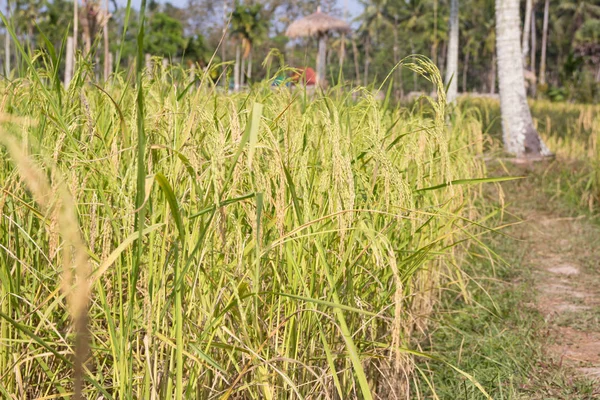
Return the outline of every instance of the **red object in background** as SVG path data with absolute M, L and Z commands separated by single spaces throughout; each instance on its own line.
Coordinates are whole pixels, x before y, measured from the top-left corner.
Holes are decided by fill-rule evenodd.
M 316 85 L 317 81 L 317 76 L 315 70 L 310 67 L 303 68 L 299 68 L 297 72 L 294 74 L 293 79 L 294 82 L 301 83 L 308 86 L 311 85 Z

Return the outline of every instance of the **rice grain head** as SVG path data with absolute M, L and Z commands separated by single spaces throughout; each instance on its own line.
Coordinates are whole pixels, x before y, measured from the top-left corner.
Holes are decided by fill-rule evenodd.
M 87 249 L 81 235 L 72 198 L 62 184 L 58 183 L 57 187 L 53 188 L 43 170 L 37 166 L 16 141 L 2 131 L 0 137 L 2 141 L 7 148 L 23 182 L 28 188 L 37 204 L 42 208 L 45 213 L 53 215 L 52 220 L 56 220 L 63 241 L 62 252 L 63 259 L 62 288 L 67 296 L 69 312 L 73 320 L 74 329 L 76 333 L 74 373 L 75 398 L 82 398 L 84 366 L 88 351 L 87 326 L 87 310 L 90 294 L 90 284 L 88 279 L 91 271 L 87 253 Z M 49 246 L 57 246 L 55 242 Z

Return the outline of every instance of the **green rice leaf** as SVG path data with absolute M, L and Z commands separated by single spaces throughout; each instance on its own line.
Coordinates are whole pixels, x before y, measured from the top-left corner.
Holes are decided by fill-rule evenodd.
M 455 180 L 453 181 L 430 187 L 418 189 L 414 192 L 423 192 L 435 190 L 455 185 L 470 185 L 486 183 L 492 183 L 510 181 L 514 180 L 523 179 L 527 177 L 492 177 L 490 178 L 485 178 L 463 179 Z

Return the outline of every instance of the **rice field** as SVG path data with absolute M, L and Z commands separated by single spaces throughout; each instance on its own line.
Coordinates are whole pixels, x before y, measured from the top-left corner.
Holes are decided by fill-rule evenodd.
M 585 208 L 596 214 L 600 207 L 600 148 L 598 144 L 600 137 L 600 106 L 592 104 L 555 103 L 543 100 L 530 101 L 531 110 L 536 128 L 556 157 L 556 161 L 545 166 L 546 171 L 540 175 L 546 179 L 542 184 L 555 196 L 563 197 L 574 206 Z M 499 102 L 494 100 L 464 97 L 461 102 L 461 108 L 475 112 L 482 123 L 485 131 L 496 144 L 488 147 L 489 151 L 501 147 L 501 134 Z
M 529 104 L 535 125 L 541 136 L 548 140 L 552 138 L 572 139 L 574 138 L 586 140 L 595 133 L 594 121 L 600 113 L 600 106 L 593 104 L 578 104 L 562 102 L 557 103 L 546 100 L 536 100 L 530 99 Z M 482 122 L 486 133 L 500 141 L 502 133 L 499 101 L 495 99 L 466 96 L 460 98 L 460 108 L 471 109 L 476 109 L 479 115 L 478 119 Z M 560 150 L 556 147 L 555 151 Z
M 557 175 L 555 185 L 555 194 L 569 199 L 577 206 L 586 208 L 591 212 L 597 213 L 600 208 L 600 147 L 598 142 L 600 138 L 600 107 L 594 106 L 584 106 L 570 105 L 569 107 L 579 111 L 579 117 L 560 135 L 548 135 L 548 144 L 554 148 L 557 156 L 557 163 L 561 163 L 564 167 L 552 166 L 551 170 L 558 174 L 549 174 L 552 176 Z M 559 106 L 547 107 L 553 109 L 557 113 L 561 113 Z M 547 125 L 551 124 L 552 119 L 548 118 Z
M 50 61 L 39 54 L 25 77 L 1 84 L 0 239 L 0 390 L 4 398 L 68 398 L 74 396 L 109 399 L 400 398 L 419 396 L 428 375 L 414 361 L 431 357 L 419 350 L 441 290 L 449 289 L 469 300 L 461 262 L 484 230 L 485 219 L 481 190 L 486 172 L 482 154 L 486 139 L 477 113 L 468 110 L 448 114 L 438 70 L 420 57 L 408 59 L 403 67 L 415 70 L 438 87 L 438 98 L 425 108 L 405 108 L 378 99 L 367 89 L 332 88 L 324 93 L 273 86 L 267 81 L 241 93 L 225 93 L 200 74 L 190 81 L 188 71 L 162 66 L 133 78 L 119 74 L 103 86 L 89 83 L 90 67 L 81 64 L 68 90 L 58 82 Z M 465 371 L 458 370 L 468 384 L 484 389 Z

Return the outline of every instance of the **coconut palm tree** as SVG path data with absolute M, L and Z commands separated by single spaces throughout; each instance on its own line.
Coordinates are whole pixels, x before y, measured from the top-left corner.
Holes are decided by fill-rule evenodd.
M 539 78 L 540 76 L 540 84 L 545 86 L 546 82 L 546 66 L 547 44 L 548 35 L 549 15 L 549 10 L 550 0 L 545 0 L 544 13 L 543 21 L 542 44 L 541 52 L 540 69 Z
M 11 58 L 10 51 L 10 36 L 7 28 L 5 28 L 5 47 L 4 72 L 6 77 L 8 77 L 10 73 L 10 62 Z M 9 0 L 7 0 L 6 5 L 6 16 L 10 21 L 11 15 L 11 5 Z
M 368 81 L 368 73 L 370 62 L 370 55 L 369 53 L 372 43 L 377 41 L 381 31 L 387 28 L 391 30 L 393 35 L 393 64 L 397 65 L 399 61 L 399 31 L 400 23 L 404 23 L 407 19 L 407 7 L 405 2 L 401 2 L 390 0 L 376 0 L 372 1 L 362 0 L 360 2 L 364 7 L 364 11 L 357 19 L 363 22 L 359 28 L 359 34 L 362 38 L 364 44 L 365 56 L 365 86 Z M 401 70 L 397 69 L 394 74 L 396 80 L 394 85 L 401 95 L 403 91 Z
M 111 72 L 112 67 L 111 62 L 111 56 L 109 46 L 109 35 L 108 22 L 111 16 L 109 12 L 108 4 L 108 0 L 105 0 L 104 9 L 105 20 L 102 27 L 103 29 L 103 34 L 104 56 L 104 80 L 107 81 Z
M 531 29 L 531 24 L 533 5 L 533 0 L 526 0 L 526 8 L 525 17 L 523 25 L 522 46 L 522 52 L 523 56 L 524 64 L 527 65 L 527 57 L 529 53 L 529 48 Z
M 457 96 L 457 78 L 458 64 L 459 42 L 459 0 L 451 0 L 449 24 L 449 39 L 447 57 L 447 64 L 445 82 L 448 85 L 447 100 L 450 103 L 454 102 Z
M 525 158 L 547 156 L 551 154 L 538 134 L 533 124 L 530 110 L 527 102 L 520 42 L 520 31 L 519 0 L 496 0 L 496 42 L 503 134 L 503 138 L 506 151 L 518 157 Z
M 580 52 L 582 41 L 586 36 L 590 39 L 586 41 L 593 47 L 598 46 L 597 33 L 593 33 L 600 31 L 600 2 L 597 0 L 562 0 L 557 7 L 557 23 L 563 28 L 561 29 L 564 39 L 564 43 L 559 44 L 563 49 L 561 53 L 568 56 L 572 51 Z M 588 57 L 588 61 L 593 61 L 593 57 Z
M 589 19 L 600 19 L 600 3 L 596 0 L 591 1 L 587 0 L 562 0 L 558 6 L 558 11 L 562 19 L 570 25 L 570 36 L 573 36 L 578 29 Z
M 429 2 L 422 0 L 407 0 L 399 2 L 398 13 L 399 17 L 398 21 L 402 30 L 406 32 L 410 32 L 408 39 L 411 54 L 416 53 L 417 41 L 433 43 L 441 33 L 439 29 L 437 31 L 433 29 L 435 22 L 435 17 L 429 7 Z M 413 91 L 418 90 L 417 85 L 417 73 L 413 71 Z M 432 59 L 435 58 L 432 53 Z
M 356 19 L 362 21 L 358 31 L 363 43 L 365 66 L 365 85 L 368 81 L 368 72 L 371 59 L 371 50 L 381 46 L 386 39 L 385 34 L 386 30 L 391 30 L 393 37 L 393 49 L 394 65 L 398 63 L 400 57 L 399 44 L 402 34 L 407 34 L 408 43 L 410 47 L 410 53 L 415 53 L 418 47 L 422 47 L 426 43 L 432 43 L 432 59 L 436 58 L 435 52 L 436 44 L 439 39 L 440 31 L 435 29 L 436 25 L 434 13 L 430 10 L 430 2 L 425 0 L 361 0 L 360 3 L 364 5 L 364 12 Z M 401 71 L 396 71 L 399 85 L 399 92 L 403 91 L 401 81 Z M 417 91 L 416 72 L 413 81 L 413 89 Z
M 386 18 L 384 17 L 385 1 L 376 1 L 371 4 L 363 2 L 364 8 L 364 12 L 357 18 L 363 22 L 358 29 L 358 35 L 363 45 L 364 53 L 363 81 L 364 86 L 367 86 L 369 81 L 369 68 L 371 61 L 371 56 L 370 52 L 372 43 L 377 37 L 377 33 L 381 26 L 387 22 Z
M 469 13 L 464 13 L 459 20 L 459 28 L 460 36 L 464 39 L 459 46 L 459 50 L 463 57 L 462 72 L 463 88 L 463 92 L 467 91 L 469 87 L 474 88 L 479 84 L 483 93 L 488 91 L 492 94 L 495 92 L 496 80 L 495 23 L 494 12 L 495 0 L 478 0 L 475 2 L 462 1 L 465 10 L 469 9 Z M 474 77 L 472 72 L 470 77 L 475 79 L 468 79 L 471 70 L 475 73 Z M 458 72 L 456 75 L 458 80 Z
M 240 76 L 238 79 L 243 85 L 242 79 L 245 73 L 249 79 L 252 73 L 252 54 L 253 46 L 263 40 L 268 32 L 269 26 L 269 20 L 263 16 L 263 9 L 261 3 L 257 3 L 252 5 L 238 4 L 235 7 L 231 15 L 231 35 L 240 40 L 243 53 L 241 58 L 242 64 L 241 71 L 238 66 Z M 239 45 L 236 51 L 236 63 L 239 63 Z M 248 62 L 248 68 L 246 72 L 244 66 L 246 59 Z

